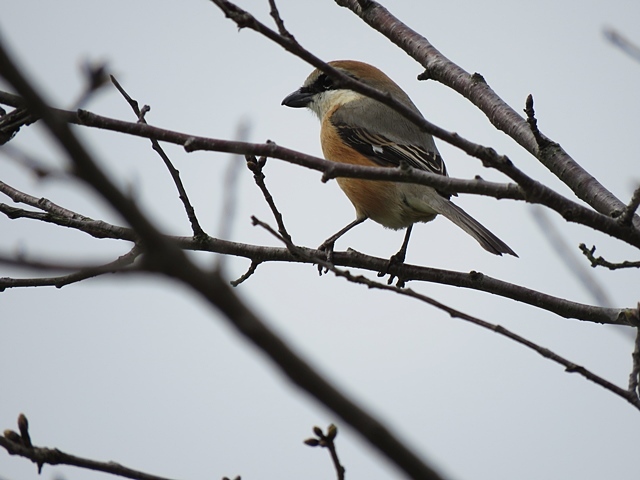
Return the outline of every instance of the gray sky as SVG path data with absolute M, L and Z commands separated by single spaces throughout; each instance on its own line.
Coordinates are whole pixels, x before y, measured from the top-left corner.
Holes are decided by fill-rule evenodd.
M 239 475 L 243 478 L 326 479 L 334 476 L 328 453 L 302 445 L 314 426 L 339 421 L 289 384 L 266 359 L 230 330 L 207 305 L 176 283 L 150 277 L 106 277 L 63 288 L 17 289 L 0 293 L 0 428 L 13 428 L 20 411 L 28 415 L 33 443 L 184 480 Z M 238 291 L 282 336 L 334 382 L 376 414 L 447 477 L 459 479 L 637 479 L 638 412 L 614 395 L 513 343 L 412 300 L 356 286 L 303 265 L 264 264 Z M 312 68 L 251 31 L 240 31 L 209 1 L 106 2 L 1 0 L 0 35 L 57 107 L 70 107 L 82 89 L 81 60 L 104 60 L 133 98 L 152 107 L 146 119 L 153 125 L 216 138 L 232 138 L 243 119 L 251 122 L 249 141 L 270 141 L 319 156 L 318 121 L 307 112 L 280 107 L 282 98 L 300 85 Z M 419 2 L 400 0 L 384 4 L 466 71 L 481 73 L 493 89 L 518 112 L 533 93 L 540 128 L 625 202 L 638 182 L 638 64 L 603 40 L 602 29 L 611 25 L 636 42 L 640 5 L 637 1 Z M 403 87 L 430 121 L 508 155 L 524 171 L 570 195 L 567 189 L 508 137 L 496 131 L 469 102 L 435 82 L 417 82 L 420 66 L 352 14 L 329 1 L 280 0 L 279 7 L 287 26 L 301 43 L 325 60 L 358 59 L 377 65 Z M 583 303 L 593 302 L 553 252 L 525 204 L 463 195 L 455 201 L 510 245 L 521 258 L 500 258 L 487 254 L 474 241 L 444 219 L 415 227 L 407 262 L 459 271 L 472 270 Z M 438 285 L 414 283 L 410 287 L 468 313 L 505 326 L 625 387 L 630 369 L 631 341 L 615 329 L 569 320 L 501 298 Z M 76 129 L 98 159 L 123 188 L 132 188 L 144 209 L 168 234 L 189 235 L 190 228 L 167 172 L 146 140 L 105 132 Z M 267 181 L 296 243 L 313 247 L 354 218 L 353 208 L 334 182 L 322 185 L 319 174 L 271 159 L 266 169 Z M 79 261 L 110 260 L 128 250 L 126 245 L 31 222 L 0 217 L 0 250 Z M 228 154 L 188 153 L 172 145 L 166 149 L 180 172 L 206 232 L 218 232 Z M 118 217 L 80 184 L 63 180 L 40 182 L 4 156 L 0 156 L 0 180 L 89 216 L 119 223 Z M 274 223 L 248 171 L 240 170 L 232 240 L 277 246 L 269 234 L 250 225 L 250 214 Z M 339 453 L 350 478 L 391 478 L 397 472 L 345 427 L 338 437 Z M 358 227 L 336 245 L 387 258 L 396 252 L 404 236 L 371 222 Z M 578 243 L 594 244 L 611 261 L 636 260 L 638 251 L 549 214 L 576 255 Z M 619 308 L 638 304 L 638 272 L 593 271 Z M 455 148 L 438 143 L 452 177 L 504 180 Z M 22 131 L 12 143 L 53 166 L 62 163 L 38 125 Z M 97 113 L 133 121 L 133 113 L 114 89 L 106 88 L 86 106 Z M 0 452 L 0 475 L 8 480 L 36 479 L 36 466 Z M 45 479 L 61 474 L 68 480 L 95 478 L 99 475 L 69 468 L 44 467 Z M 241 3 L 269 23 L 267 0 Z M 228 259 L 229 278 L 239 277 L 249 265 L 244 259 Z M 0 277 L 18 274 L 0 266 Z

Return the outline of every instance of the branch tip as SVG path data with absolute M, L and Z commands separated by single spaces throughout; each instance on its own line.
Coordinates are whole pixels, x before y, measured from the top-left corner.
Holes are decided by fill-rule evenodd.
M 471 75 L 471 81 L 474 83 L 481 83 L 487 85 L 486 79 L 483 76 L 483 75 L 477 72 L 476 72 Z
M 591 267 L 603 266 L 611 270 L 623 269 L 630 268 L 640 268 L 640 261 L 628 261 L 626 260 L 622 262 L 616 263 L 608 261 L 601 256 L 596 257 L 595 254 L 596 249 L 595 245 L 588 249 L 585 244 L 583 242 L 578 246 L 586 258 L 590 261 Z
M 422 73 L 417 76 L 417 80 L 420 81 L 425 81 L 433 79 L 429 69 L 425 69 Z
M 25 446 L 32 448 L 33 446 L 30 438 L 29 431 L 29 427 L 27 417 L 22 413 L 19 414 L 17 422 L 22 440 Z

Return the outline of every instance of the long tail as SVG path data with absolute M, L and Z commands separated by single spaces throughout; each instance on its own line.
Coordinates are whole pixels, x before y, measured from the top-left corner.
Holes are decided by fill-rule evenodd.
M 517 257 L 519 256 L 506 244 L 468 214 L 464 210 L 441 196 L 436 202 L 430 201 L 430 206 L 438 213 L 443 215 L 470 235 L 487 251 L 496 255 L 508 254 Z

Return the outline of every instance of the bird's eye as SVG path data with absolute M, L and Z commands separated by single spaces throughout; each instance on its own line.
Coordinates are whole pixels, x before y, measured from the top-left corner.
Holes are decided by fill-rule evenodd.
M 325 91 L 333 89 L 334 85 L 333 80 L 325 74 L 321 74 L 318 78 L 316 82 L 317 87 L 319 91 Z

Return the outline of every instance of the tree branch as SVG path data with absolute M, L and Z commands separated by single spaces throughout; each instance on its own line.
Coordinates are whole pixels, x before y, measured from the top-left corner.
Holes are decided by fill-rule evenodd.
M 619 217 L 618 220 L 622 225 L 627 226 L 631 226 L 636 211 L 640 205 L 640 187 L 635 189 L 635 190 L 629 203 L 625 208 L 622 213 Z
M 613 270 L 629 268 L 640 268 L 640 261 L 624 261 L 619 263 L 615 263 L 608 261 L 601 256 L 595 257 L 594 253 L 597 247 L 593 246 L 589 250 L 583 242 L 579 246 L 580 249 L 585 256 L 590 262 L 592 267 L 602 266 L 608 268 L 609 270 Z
M 0 256 L 0 263 L 25 268 L 32 268 L 40 270 L 77 270 L 69 274 L 54 277 L 36 278 L 16 278 L 0 277 L 0 293 L 8 288 L 29 287 L 54 286 L 58 288 L 109 273 L 133 272 L 135 269 L 129 268 L 141 253 L 136 246 L 127 253 L 119 257 L 115 260 L 102 265 L 80 267 L 76 267 L 68 265 L 61 265 L 17 259 Z
M 39 209 L 60 217 L 71 219 L 84 220 L 92 220 L 70 210 L 63 208 L 56 204 L 45 198 L 38 198 L 20 191 L 1 181 L 0 182 L 0 193 L 3 193 L 17 203 L 22 203 Z
M 150 138 L 153 150 L 161 157 L 170 174 L 179 193 L 179 197 L 183 204 L 188 218 L 191 224 L 192 230 L 195 237 L 207 236 L 200 225 L 196 215 L 195 210 L 190 201 L 183 183 L 180 177 L 180 173 L 174 166 L 168 156 L 155 138 Z M 138 102 L 128 95 L 128 94 L 112 74 L 111 81 L 116 88 L 126 100 L 138 118 L 138 122 L 142 124 L 147 124 L 145 116 L 149 109 L 149 107 L 145 105 L 142 110 L 139 109 Z
M 25 445 L 20 436 L 16 437 L 17 433 L 10 430 L 5 432 L 5 436 L 0 436 L 0 446 L 4 448 L 10 455 L 17 455 L 29 459 L 38 466 L 38 472 L 41 473 L 43 465 L 68 465 L 95 471 L 98 471 L 136 480 L 169 480 L 171 479 L 150 474 L 132 469 L 111 461 L 107 462 L 102 462 L 72 455 L 64 452 L 56 448 L 52 449 L 50 448 L 29 446 Z
M 338 431 L 337 427 L 333 424 L 330 424 L 327 429 L 327 433 L 325 435 L 318 426 L 313 428 L 313 431 L 317 438 L 309 438 L 304 441 L 305 444 L 311 447 L 322 447 L 328 449 L 335 469 L 336 470 L 337 480 L 344 480 L 346 469 L 340 462 L 337 453 L 337 449 L 335 445 L 335 441 Z
M 479 272 L 464 273 L 406 264 L 397 267 L 397 274 L 407 281 L 412 280 L 425 281 L 478 290 L 504 297 L 550 311 L 566 318 L 572 318 L 599 323 L 622 325 L 637 325 L 639 312 L 634 308 L 605 308 L 581 304 L 489 277 Z M 306 258 L 294 255 L 286 249 L 245 244 L 208 237 L 201 239 L 177 236 L 164 237 L 184 250 L 205 251 L 243 257 L 251 260 L 256 266 L 260 263 L 273 261 L 286 262 L 313 263 L 308 256 L 322 257 L 324 253 L 317 250 L 300 247 L 307 252 Z M 134 230 L 90 219 L 68 210 L 72 215 L 84 218 L 84 220 L 57 216 L 46 213 L 32 212 L 8 206 L 0 202 L 0 210 L 10 218 L 28 218 L 76 229 L 97 238 L 109 238 L 137 242 L 139 239 Z M 388 265 L 388 259 L 377 258 L 352 251 L 333 253 L 334 265 L 351 267 L 378 272 Z M 0 282 L 0 286 L 10 287 L 12 282 L 6 279 L 5 283 Z
M 246 159 L 248 168 L 252 171 L 254 178 L 256 184 L 262 193 L 265 200 L 269 206 L 278 226 L 278 231 L 282 237 L 286 239 L 288 242 L 292 242 L 291 236 L 288 232 L 284 223 L 283 217 L 275 204 L 275 202 L 271 194 L 268 190 L 265 183 L 265 177 L 263 170 L 267 160 L 264 156 L 259 160 L 252 156 L 247 156 Z

